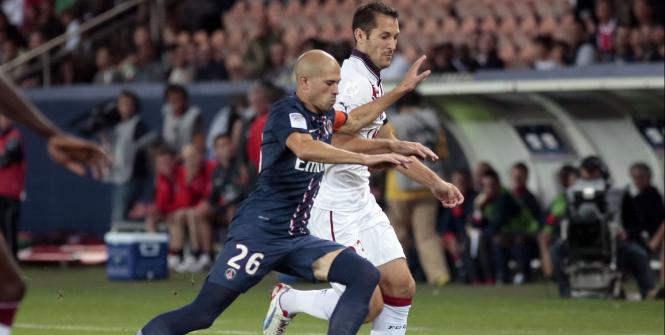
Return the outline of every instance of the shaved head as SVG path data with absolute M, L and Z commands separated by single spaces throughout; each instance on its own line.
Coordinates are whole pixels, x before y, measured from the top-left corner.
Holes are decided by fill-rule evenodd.
M 297 59 L 294 69 L 296 84 L 296 94 L 311 111 L 316 112 L 324 112 L 330 110 L 334 104 L 338 91 L 338 86 L 340 79 L 340 67 L 338 61 L 327 52 L 320 50 L 312 50 L 304 53 Z
M 332 69 L 339 69 L 339 63 L 328 53 L 321 50 L 311 50 L 302 54 L 297 60 L 294 69 L 295 75 L 297 79 L 303 76 L 310 77 L 316 77 Z

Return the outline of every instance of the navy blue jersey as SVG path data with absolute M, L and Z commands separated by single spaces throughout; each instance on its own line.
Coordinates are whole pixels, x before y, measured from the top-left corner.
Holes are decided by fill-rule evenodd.
M 300 99 L 294 95 L 282 99 L 273 104 L 264 128 L 261 149 L 261 165 L 256 189 L 240 207 L 232 226 L 232 234 L 251 234 L 258 231 L 278 236 L 292 236 L 309 234 L 307 227 L 311 209 L 325 169 L 325 164 L 317 162 L 308 162 L 300 159 L 285 145 L 289 135 L 295 132 L 310 134 L 314 139 L 330 144 L 333 132 L 335 114 L 333 110 L 323 113 L 314 113 L 307 110 Z

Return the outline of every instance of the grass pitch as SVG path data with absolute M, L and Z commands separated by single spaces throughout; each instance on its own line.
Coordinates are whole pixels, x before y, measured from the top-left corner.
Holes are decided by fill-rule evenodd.
M 562 300 L 557 298 L 555 284 L 535 284 L 518 287 L 478 287 L 451 285 L 438 289 L 420 285 L 411 312 L 408 334 L 419 335 L 514 335 L 546 335 L 555 334 L 576 335 L 664 335 L 664 301 L 635 302 L 600 300 Z M 165 281 L 143 282 L 108 282 L 103 267 L 67 269 L 28 267 L 23 270 L 30 288 L 17 317 L 14 335 L 90 335 L 133 334 L 152 317 L 160 313 L 187 304 L 196 294 L 205 275 L 175 275 Z M 268 295 L 275 278 L 269 275 L 263 282 L 241 297 L 220 317 L 212 328 L 195 334 L 214 334 L 247 335 L 260 334 L 262 321 L 268 306 Z M 300 314 L 289 329 L 287 334 L 300 335 L 326 334 L 326 322 Z M 299 284 L 298 288 L 316 288 L 312 285 Z M 366 325 L 359 334 L 370 334 Z

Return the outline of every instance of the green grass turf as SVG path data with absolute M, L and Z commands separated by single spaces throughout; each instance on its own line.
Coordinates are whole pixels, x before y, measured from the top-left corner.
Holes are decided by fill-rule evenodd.
M 420 284 L 411 314 L 409 334 L 453 334 L 457 335 L 492 334 L 540 335 L 559 334 L 609 335 L 618 334 L 631 335 L 664 334 L 664 301 L 636 302 L 597 300 L 561 300 L 555 297 L 555 285 L 534 284 L 520 287 L 477 287 L 450 285 L 437 290 Z M 108 282 L 103 268 L 73 268 L 69 269 L 28 267 L 23 270 L 29 285 L 29 291 L 17 317 L 14 335 L 37 335 L 132 334 L 153 316 L 186 303 L 196 294 L 204 275 L 176 275 L 166 281 L 144 282 Z M 261 324 L 268 305 L 268 292 L 276 279 L 270 276 L 247 294 L 240 297 L 209 330 L 197 334 L 235 334 L 239 335 L 260 334 Z M 325 334 L 326 322 L 302 315 L 297 317 L 287 334 Z M 359 334 L 369 334 L 366 325 Z M 302 284 L 298 287 L 311 288 L 315 286 Z

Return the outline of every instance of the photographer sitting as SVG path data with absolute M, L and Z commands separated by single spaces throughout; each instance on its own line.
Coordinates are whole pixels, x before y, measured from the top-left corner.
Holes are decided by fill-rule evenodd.
M 568 202 L 575 198 L 575 192 L 581 191 L 586 194 L 591 189 L 597 192 L 601 192 L 605 197 L 601 208 L 606 207 L 600 220 L 607 218 L 609 225 L 609 233 L 616 238 L 616 252 L 618 269 L 631 272 L 636 278 L 642 299 L 652 298 L 657 292 L 649 265 L 649 255 L 637 242 L 630 239 L 625 227 L 636 224 L 638 220 L 632 201 L 628 193 L 620 189 L 612 188 L 609 182 L 610 177 L 604 164 L 600 158 L 593 156 L 589 156 L 582 161 L 580 169 L 580 179 L 568 191 Z M 555 270 L 555 275 L 559 286 L 560 296 L 565 297 L 572 297 L 572 291 L 569 277 L 565 270 L 566 264 L 570 254 L 570 249 L 567 241 L 560 240 L 551 247 L 551 255 Z M 568 205 L 567 219 L 571 221 L 574 205 Z
M 139 115 L 140 104 L 136 95 L 128 91 L 123 91 L 117 98 L 117 112 L 119 116 L 119 122 L 115 124 L 109 133 L 101 133 L 102 141 L 112 154 L 113 162 L 111 181 L 114 185 L 112 200 L 112 222 L 122 221 L 127 219 L 128 214 L 133 204 L 140 199 L 148 187 L 149 175 L 146 147 L 156 138 L 156 134 L 151 132 Z

